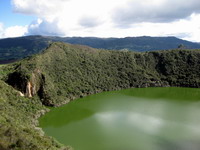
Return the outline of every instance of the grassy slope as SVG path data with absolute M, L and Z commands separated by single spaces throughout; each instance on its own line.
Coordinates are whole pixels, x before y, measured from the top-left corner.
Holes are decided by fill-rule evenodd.
M 34 149 L 31 144 L 31 143 L 36 147 L 35 149 L 46 149 L 49 145 L 53 150 L 60 146 L 47 137 L 40 136 L 40 132 L 31 127 L 34 119 L 33 114 L 39 110 L 44 109 L 40 102 L 46 105 L 60 105 L 69 101 L 70 100 L 90 94 L 97 93 L 103 91 L 115 90 L 124 88 L 137 87 L 160 86 L 177 86 L 200 87 L 200 51 L 196 50 L 192 51 L 188 50 L 178 50 L 140 53 L 125 51 L 113 51 L 99 50 L 83 46 L 76 46 L 57 42 L 52 44 L 50 47 L 41 54 L 33 56 L 7 67 L 3 67 L 0 72 L 1 78 L 18 90 L 26 94 L 27 92 L 26 87 L 29 82 L 32 86 L 32 94 L 36 96 L 33 98 L 27 98 L 19 97 L 14 89 L 1 81 L 0 84 L 1 86 L 0 91 L 2 96 L 0 98 L 1 105 L 0 110 L 2 114 L 1 119 L 2 124 L 0 138 L 8 142 L 1 142 L 0 145 L 8 148 L 10 145 L 14 149 Z M 11 132 L 6 133 L 9 128 Z
M 48 110 L 43 106 L 41 102 L 37 96 L 33 98 L 27 98 L 20 96 L 20 93 L 11 86 L 5 83 L 4 81 L 0 80 L 0 137 L 0 150 L 43 150 L 47 149 L 58 150 L 66 150 L 69 148 L 63 146 L 58 143 L 53 139 L 44 135 L 42 129 L 35 127 L 38 125 L 37 118 L 42 114 Z M 13 66 L 7 65 L 0 65 L 0 78 L 2 79 L 9 73 L 13 70 Z
M 51 149 L 65 149 L 55 141 L 52 139 L 43 135 L 43 133 L 38 127 L 38 129 L 34 127 L 38 124 L 37 123 L 36 118 L 46 111 L 46 109 L 36 97 L 31 99 L 25 98 L 20 96 L 19 92 L 15 90 L 10 86 L 0 80 L 0 136 L 0 149 L 3 150 L 8 150 L 6 149 L 13 150 L 11 149 L 20 150 L 44 150 L 48 148 Z

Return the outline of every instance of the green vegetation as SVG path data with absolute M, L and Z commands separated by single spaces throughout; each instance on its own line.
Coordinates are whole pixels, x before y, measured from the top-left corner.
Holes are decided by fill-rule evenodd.
M 41 37 L 42 36 L 29 36 L 27 37 L 12 38 L 2 39 L 0 41 L 0 63 L 9 63 L 23 58 L 40 52 L 49 45 L 50 42 L 49 39 Z
M 200 47 L 199 43 L 195 43 L 183 40 L 173 37 L 150 37 L 146 36 L 138 37 L 114 38 L 106 38 L 84 37 L 64 37 L 66 38 L 58 37 L 36 36 L 27 36 L 25 37 L 21 37 L 4 39 L 0 39 L 0 63 L 9 63 L 10 61 L 14 61 L 31 55 L 40 53 L 42 50 L 46 48 L 49 44 L 50 43 L 58 41 L 67 43 L 85 45 L 95 48 L 114 50 L 118 50 L 127 49 L 133 51 L 144 51 L 159 50 L 163 50 L 174 49 L 181 45 L 184 45 L 184 48 L 195 49 Z
M 165 86 L 176 86 L 199 87 L 200 83 L 199 63 L 200 59 L 200 51 L 196 50 L 191 51 L 189 50 L 182 50 L 158 51 L 141 53 L 137 52 L 123 51 L 115 51 L 99 50 L 87 47 L 88 46 L 76 46 L 57 42 L 52 44 L 50 47 L 41 54 L 30 57 L 14 64 L 15 71 L 9 74 L 6 80 L 6 82 L 27 95 L 38 95 L 40 98 L 43 104 L 51 106 L 66 103 L 73 99 L 87 95 L 100 92 L 134 87 Z M 28 82 L 31 85 L 32 89 L 27 92 L 27 86 Z
M 73 45 L 57 42 L 52 44 L 43 52 L 10 65 L 2 66 L 0 73 L 0 78 L 10 85 L 12 86 L 9 86 L 2 81 L 0 83 L 1 103 L 0 107 L 1 115 L 1 124 L 0 136 L 2 149 L 48 149 L 46 148 L 55 149 L 62 147 L 49 137 L 40 135 L 42 133 L 35 129 L 36 124 L 35 121 L 39 115 L 35 115 L 42 110 L 46 110 L 42 105 L 53 106 L 58 106 L 80 97 L 101 92 L 134 87 L 152 87 L 175 86 L 196 87 L 200 87 L 200 50 L 178 50 L 144 52 L 144 53 L 125 51 L 115 51 L 99 50 L 84 46 Z M 27 98 L 19 96 L 19 90 L 23 93 Z
M 0 136 L 0 149 L 3 150 L 13 150 L 11 149 L 20 150 L 44 150 L 48 148 L 51 149 L 61 149 L 62 145 L 59 144 L 53 139 L 43 135 L 43 133 L 40 128 L 36 128 L 37 123 L 36 119 L 47 110 L 41 103 L 39 99 L 36 97 L 30 99 L 20 96 L 20 93 L 7 84 L 0 80 Z

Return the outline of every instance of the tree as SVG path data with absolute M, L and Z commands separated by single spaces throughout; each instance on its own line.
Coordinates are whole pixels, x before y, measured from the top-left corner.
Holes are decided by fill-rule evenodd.
M 186 46 L 182 44 L 180 44 L 179 46 L 178 44 L 178 49 L 182 49 L 186 48 Z

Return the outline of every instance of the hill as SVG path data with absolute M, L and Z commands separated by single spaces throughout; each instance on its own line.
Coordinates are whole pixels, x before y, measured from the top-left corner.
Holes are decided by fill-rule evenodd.
M 106 38 L 84 37 L 56 37 L 34 36 L 25 36 L 27 37 L 10 38 L 4 39 L 0 39 L 0 63 L 8 63 L 28 56 L 39 53 L 48 46 L 51 42 L 55 42 L 57 41 L 74 44 L 86 45 L 95 48 L 114 50 L 118 50 L 127 49 L 133 51 L 142 51 L 161 50 L 174 49 L 176 48 L 181 44 L 185 46 L 185 48 L 191 49 L 195 49 L 200 48 L 199 44 L 183 40 L 173 37 L 149 37 L 145 36 L 141 37 L 137 37 L 115 38 Z
M 75 44 L 86 45 L 95 48 L 103 49 L 116 50 L 128 49 L 128 50 L 141 52 L 145 51 L 160 50 L 164 50 L 175 49 L 181 44 L 185 46 L 185 48 L 190 49 L 195 49 L 200 48 L 198 44 L 188 41 L 179 39 L 175 37 L 154 37 L 146 36 L 143 36 L 139 37 L 135 37 L 115 38 L 105 38 L 85 37 L 87 38 L 82 37 L 62 38 L 61 37 L 59 41 L 65 42 L 68 43 Z
M 48 46 L 50 42 L 52 41 L 47 38 L 40 36 L 29 36 L 25 37 L 11 38 L 4 39 L 0 39 L 0 63 L 8 63 L 25 57 L 38 53 Z
M 13 64 L 0 67 L 0 80 L 0 93 L 1 118 L 1 124 L 0 136 L 1 140 L 0 145 L 0 149 L 35 149 L 62 149 L 62 145 L 59 144 L 52 139 L 43 135 L 37 130 L 35 122 L 39 116 L 33 114 L 43 114 L 46 110 L 43 105 L 50 106 L 59 106 L 77 98 L 92 94 L 98 93 L 103 91 L 107 91 L 139 87 L 160 87 L 171 86 L 194 87 L 200 87 L 200 50 L 178 50 L 142 52 L 120 51 L 111 51 L 95 49 L 85 46 L 67 44 L 56 42 L 50 45 L 46 50 L 39 54 L 27 58 Z M 20 92 L 26 96 L 24 97 L 20 96 Z
M 160 86 L 178 86 L 199 87 L 200 54 L 200 50 L 178 50 L 160 51 L 144 52 L 144 53 L 125 51 L 114 51 L 100 50 L 84 46 L 66 44 L 57 42 L 50 45 L 50 47 L 42 53 L 33 57 L 28 58 L 15 64 L 15 71 L 8 76 L 7 83 L 8 83 L 23 93 L 32 96 L 37 94 L 45 105 L 58 105 L 79 97 L 103 91 L 115 90 L 124 88 L 137 87 Z M 27 92 L 27 86 L 32 88 Z
M 59 144 L 53 139 L 44 135 L 43 131 L 39 128 L 35 128 L 38 124 L 37 120 L 35 119 L 37 118 L 42 114 L 48 110 L 41 104 L 40 100 L 36 97 L 30 99 L 20 96 L 20 95 L 19 91 L 17 91 L 12 87 L 8 85 L 4 82 L 0 80 L 0 136 L 0 150 L 44 150 L 48 148 L 50 149 L 57 150 L 68 150 L 68 149 L 60 144 Z

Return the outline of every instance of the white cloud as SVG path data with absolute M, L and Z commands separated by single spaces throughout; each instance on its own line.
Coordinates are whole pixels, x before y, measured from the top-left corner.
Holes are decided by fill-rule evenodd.
M 1 34 L 3 31 L 3 23 L 0 22 L 0 37 L 1 39 Z
M 14 12 L 25 14 L 32 15 L 36 15 L 48 18 L 52 19 L 51 18 L 56 16 L 58 12 L 62 10 L 62 8 L 63 10 L 65 5 L 68 0 L 12 0 L 12 4 L 14 9 Z
M 3 28 L 3 23 L 0 22 L 0 32 Z
M 182 30 L 186 31 L 186 34 L 187 32 L 189 36 L 184 37 L 184 39 L 192 41 L 200 42 L 200 14 L 196 15 L 192 15 L 190 19 L 191 20 L 188 20 L 181 22 L 180 23 L 179 29 L 182 28 Z
M 78 0 L 49 0 L 51 1 L 43 0 L 13 0 L 13 3 L 14 11 L 19 13 L 26 14 L 30 14 L 38 16 L 42 21 L 44 23 L 45 23 L 47 27 L 48 22 L 51 28 L 46 28 L 45 30 L 45 34 L 54 33 L 52 30 L 57 31 L 62 31 L 63 34 L 67 36 L 72 36 L 77 35 L 78 32 L 80 32 L 80 35 L 84 35 L 81 33 L 87 34 L 87 35 L 94 31 L 90 30 L 92 29 L 84 29 L 90 27 L 94 28 L 94 27 L 99 25 L 101 26 L 105 24 L 109 24 L 111 18 L 109 18 L 109 13 L 111 10 L 113 8 L 123 1 L 119 0 L 108 0 L 110 1 L 104 0 L 99 1 L 90 0 L 86 0 L 82 1 Z M 33 28 L 38 31 L 44 31 L 44 27 L 45 26 L 39 25 L 38 26 L 38 27 Z M 28 30 L 29 35 L 30 34 L 35 32 Z M 35 23 L 30 25 L 30 26 L 35 25 Z M 54 25 L 55 29 L 52 29 Z M 39 28 L 43 28 L 43 29 L 39 29 Z M 31 29 L 32 31 L 32 28 L 28 28 Z
M 191 1 L 185 0 L 136 0 L 131 0 L 133 1 L 129 1 L 115 10 L 113 14 L 113 18 L 114 22 L 120 26 L 129 25 L 133 23 L 144 22 L 160 22 L 158 23 L 165 22 L 170 22 L 185 18 L 190 16 L 191 14 L 196 13 L 200 13 L 200 8 L 199 10 L 200 5 L 200 1 L 198 0 L 189 0 Z
M 23 36 L 27 31 L 27 26 L 11 26 L 13 27 L 9 27 L 5 29 L 2 29 L 2 32 L 0 28 L 0 36 L 1 38 L 12 37 L 16 37 Z
M 200 35 L 199 15 L 200 11 L 200 0 L 192 0 L 188 1 L 184 0 L 116 0 L 12 0 L 13 8 L 14 12 L 21 13 L 27 15 L 36 15 L 39 19 L 30 23 L 27 29 L 27 34 L 59 35 L 60 36 L 87 36 L 110 37 L 140 36 L 144 35 L 155 36 L 164 36 L 171 35 L 178 36 L 182 38 L 194 41 L 200 41 L 199 35 Z
M 61 28 L 59 28 L 58 23 L 58 22 L 59 21 L 55 20 L 50 21 L 39 19 L 38 20 L 31 23 L 28 27 L 28 32 L 25 34 L 32 35 L 46 35 L 46 36 L 50 35 L 63 36 L 64 34 Z
M 89 16 L 85 16 L 83 17 L 79 20 L 79 24 L 84 27 L 87 28 L 99 26 L 101 23 L 101 21 L 96 17 Z

